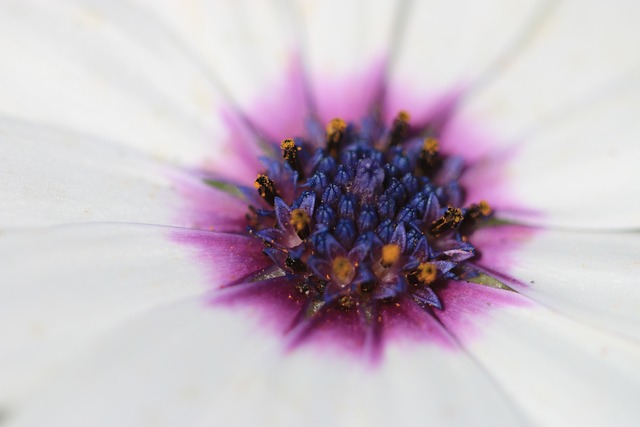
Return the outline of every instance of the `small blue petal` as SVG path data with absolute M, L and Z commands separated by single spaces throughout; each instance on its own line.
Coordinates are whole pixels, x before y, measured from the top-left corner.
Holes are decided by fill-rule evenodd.
M 290 222 L 289 224 L 291 214 L 291 210 L 287 204 L 279 197 L 275 197 L 274 201 L 275 213 L 277 221 L 282 230 L 287 230 L 291 228 Z
M 358 204 L 357 200 L 353 194 L 344 194 L 341 198 L 338 205 L 338 212 L 341 218 L 354 219 L 356 218 Z
M 316 171 L 320 171 L 324 172 L 327 176 L 332 177 L 337 173 L 337 164 L 334 158 L 329 156 L 324 156 L 316 166 Z
M 416 211 L 413 207 L 406 205 L 400 210 L 400 211 L 396 217 L 397 218 L 395 218 L 397 222 L 405 222 L 409 223 L 415 220 L 416 218 Z
M 378 213 L 381 219 L 390 219 L 395 217 L 396 207 L 396 203 L 394 199 L 389 197 L 384 193 L 378 200 Z
M 356 238 L 357 232 L 355 225 L 353 221 L 349 219 L 344 218 L 339 220 L 335 230 L 335 236 L 337 240 L 341 243 L 343 247 L 348 248 L 352 245 Z
M 329 205 L 325 204 L 321 204 L 316 211 L 315 220 L 317 224 L 323 224 L 330 228 L 335 227 L 337 220 L 337 216 L 335 212 Z
M 320 195 L 324 190 L 329 183 L 329 179 L 324 172 L 319 171 L 313 174 L 307 181 L 305 185 L 308 188 Z
M 396 227 L 391 237 L 390 242 L 398 245 L 401 249 L 401 253 L 405 252 L 406 246 L 406 231 L 405 227 L 403 223 L 399 223 Z
M 417 192 L 419 188 L 419 184 L 418 180 L 414 175 L 410 173 L 406 173 L 402 178 L 401 182 L 408 194 L 412 195 L 416 193 Z
M 309 216 L 313 216 L 316 198 L 316 194 L 310 191 L 306 191 L 301 194 L 298 200 L 297 207 L 305 211 Z
M 377 162 L 371 159 L 363 159 L 358 164 L 356 171 L 356 176 L 353 181 L 352 192 L 360 196 L 361 200 L 366 203 L 370 202 L 374 199 L 374 195 L 378 193 L 382 186 L 384 178 L 384 172 Z
M 384 194 L 394 199 L 397 205 L 401 205 L 405 203 L 407 195 L 406 191 L 400 180 L 396 178 L 392 178 L 389 183 L 389 187 L 385 190 Z
M 376 229 L 376 233 L 383 242 L 388 243 L 390 240 L 392 235 L 395 230 L 396 226 L 394 222 L 390 219 L 386 219 L 380 223 Z
M 402 155 L 399 155 L 394 157 L 392 161 L 392 165 L 395 167 L 399 174 L 398 176 L 403 176 L 408 173 L 410 172 L 411 166 L 409 160 L 406 156 Z
M 340 165 L 337 173 L 334 179 L 334 183 L 341 186 L 345 186 L 351 183 L 355 174 L 355 172 L 350 168 L 344 165 Z
M 367 205 L 362 208 L 357 220 L 357 224 L 358 230 L 362 233 L 374 230 L 378 223 L 378 216 L 376 211 L 373 205 Z
M 329 184 L 323 193 L 321 198 L 322 202 L 327 204 L 333 207 L 336 207 L 339 201 L 343 194 L 341 189 L 338 185 L 334 184 Z
M 442 304 L 440 300 L 434 291 L 429 287 L 422 287 L 413 293 L 413 297 L 420 302 L 434 307 L 441 310 L 442 308 Z

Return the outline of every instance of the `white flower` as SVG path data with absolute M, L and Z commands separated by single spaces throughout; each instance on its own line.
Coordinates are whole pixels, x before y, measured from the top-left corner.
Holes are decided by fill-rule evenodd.
M 492 0 L 484 2 L 317 2 L 215 1 L 207 3 L 151 0 L 70 1 L 4 3 L 0 12 L 0 260 L 0 413 L 7 426 L 459 425 L 635 425 L 640 417 L 640 333 L 639 240 L 634 232 L 640 227 L 640 145 L 639 4 L 622 0 L 615 5 L 594 1 L 537 2 Z M 520 303 L 477 314 L 453 311 L 444 321 L 458 348 L 400 342 L 387 346 L 384 360 L 376 367 L 302 348 L 283 353 L 281 340 L 256 325 L 264 319 L 249 306 L 221 309 L 208 305 L 212 281 L 229 279 L 248 254 L 214 248 L 205 255 L 169 237 L 208 238 L 207 231 L 192 229 L 222 207 L 235 213 L 244 207 L 204 191 L 188 198 L 202 203 L 185 207 L 184 189 L 176 183 L 199 181 L 195 169 L 226 167 L 235 178 L 254 180 L 253 170 L 230 139 L 242 125 L 242 112 L 256 112 L 255 99 L 286 79 L 299 57 L 308 80 L 289 82 L 292 106 L 311 98 L 323 119 L 353 114 L 380 95 L 371 85 L 382 78 L 389 112 L 455 93 L 463 93 L 456 116 L 482 125 L 501 139 L 464 156 L 482 159 L 466 179 L 484 178 L 487 192 L 507 184 L 514 194 L 493 203 L 502 217 L 545 229 L 515 244 L 507 258 L 490 260 L 510 276 L 531 282 L 517 288 Z M 268 133 L 276 99 L 259 107 L 271 113 L 250 118 Z M 302 125 L 303 111 L 282 111 L 293 127 Z M 514 242 L 479 233 L 486 245 L 509 246 Z M 344 79 L 372 69 L 380 70 L 344 86 Z M 507 179 L 490 179 L 492 170 L 506 170 Z

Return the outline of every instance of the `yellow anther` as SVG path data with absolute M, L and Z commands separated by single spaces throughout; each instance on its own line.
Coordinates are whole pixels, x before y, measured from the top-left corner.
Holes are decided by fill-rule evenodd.
M 265 175 L 258 175 L 257 179 L 254 182 L 254 187 L 258 190 L 261 188 L 266 181 L 265 180 L 267 179 Z
M 345 121 L 339 118 L 335 118 L 328 123 L 326 127 L 326 139 L 327 149 L 329 153 L 332 157 L 336 158 L 341 147 L 341 143 L 345 132 L 347 127 L 347 125 Z
M 432 223 L 430 228 L 430 232 L 435 235 L 442 233 L 440 232 L 451 230 L 457 227 L 462 221 L 464 217 L 461 209 L 449 206 L 443 215 Z
M 281 142 L 281 148 L 283 151 L 295 149 L 295 143 L 293 139 L 286 139 Z
M 437 269 L 434 264 L 425 262 L 420 264 L 417 269 L 416 277 L 421 283 L 426 285 L 432 283 L 436 279 L 437 275 Z
M 352 263 L 345 257 L 341 256 L 338 256 L 333 259 L 332 265 L 333 277 L 337 282 L 343 286 L 349 284 L 355 275 L 355 269 Z
M 267 177 L 266 175 L 260 174 L 257 178 L 254 183 L 254 187 L 258 190 L 259 195 L 264 199 L 270 204 L 273 205 L 275 198 L 277 194 L 275 188 L 274 182 Z
M 410 115 L 407 111 L 401 110 L 398 114 L 396 120 L 406 123 L 408 123 L 410 120 Z
M 301 148 L 296 146 L 294 139 L 286 139 L 281 142 L 281 147 L 283 158 L 291 163 L 297 159 L 297 152 L 301 150 Z
M 301 209 L 295 209 L 291 212 L 290 219 L 290 224 L 295 228 L 296 232 L 300 232 L 304 230 L 309 226 L 310 222 L 310 218 L 307 212 Z
M 428 137 L 424 139 L 423 146 L 423 150 L 430 155 L 434 155 L 438 153 L 439 151 L 439 142 L 436 138 L 430 137 Z
M 492 209 L 486 200 L 482 200 L 478 205 L 480 213 L 484 216 L 487 216 L 491 214 L 492 213 Z
M 391 243 L 393 244 L 388 244 L 383 246 L 382 249 L 381 263 L 384 267 L 388 267 L 394 264 L 400 257 L 401 253 L 401 249 L 399 245 Z
M 395 146 L 403 142 L 407 134 L 409 128 L 409 124 L 410 116 L 408 112 L 404 111 L 400 111 L 397 115 L 393 122 L 389 135 L 389 140 L 388 142 L 389 146 Z
M 328 136 L 333 136 L 331 135 L 339 134 L 341 135 L 345 131 L 347 126 L 346 122 L 342 119 L 338 118 L 334 118 L 327 124 L 326 128 L 326 132 Z

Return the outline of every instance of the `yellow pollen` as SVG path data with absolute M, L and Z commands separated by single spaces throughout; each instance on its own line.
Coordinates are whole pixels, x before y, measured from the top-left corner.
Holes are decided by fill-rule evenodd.
M 435 235 L 440 234 L 441 232 L 450 230 L 455 228 L 463 221 L 464 217 L 461 209 L 449 206 L 443 215 L 432 223 L 430 229 L 431 233 Z
M 254 187 L 255 189 L 259 189 L 261 186 L 259 182 L 260 176 L 254 181 Z
M 432 155 L 438 153 L 439 149 L 439 142 L 436 138 L 430 137 L 428 137 L 424 139 L 423 146 L 423 150 Z
M 266 186 L 269 180 L 267 176 L 265 175 L 260 174 L 254 182 L 254 186 L 256 189 L 260 189 L 262 186 Z
M 326 127 L 326 131 L 328 135 L 332 135 L 336 133 L 343 133 L 346 129 L 347 126 L 345 121 L 339 118 L 335 118 L 328 123 Z
M 388 267 L 395 263 L 399 258 L 401 253 L 401 249 L 399 245 L 395 244 L 387 244 L 382 247 L 382 252 L 381 263 L 384 267 Z
M 403 122 L 408 123 L 410 120 L 410 114 L 406 111 L 403 110 L 399 112 L 397 116 L 397 120 Z
M 417 269 L 417 277 L 420 282 L 426 285 L 432 283 L 436 279 L 437 275 L 437 269 L 435 265 L 431 263 L 420 263 Z
M 492 212 L 492 210 L 490 206 L 487 201 L 483 200 L 478 204 L 480 211 L 480 212 L 483 216 L 487 216 L 491 214 Z
M 310 218 L 307 212 L 301 209 L 294 209 L 291 213 L 290 219 L 290 223 L 294 228 L 298 232 L 302 231 L 308 226 L 310 222 Z
M 339 256 L 333 259 L 332 268 L 334 274 L 334 278 L 342 285 L 346 285 L 351 282 L 351 281 L 355 275 L 355 269 L 351 262 L 347 258 L 342 256 Z
M 293 139 L 286 139 L 281 142 L 281 149 L 284 150 L 290 150 L 295 148 L 295 143 Z

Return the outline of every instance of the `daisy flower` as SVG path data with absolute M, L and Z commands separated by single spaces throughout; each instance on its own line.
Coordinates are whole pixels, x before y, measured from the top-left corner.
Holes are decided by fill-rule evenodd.
M 0 12 L 0 192 L 4 209 L 0 210 L 0 424 L 4 426 L 417 425 L 635 425 L 640 418 L 640 292 L 637 288 L 640 215 L 640 130 L 639 4 L 621 0 L 614 6 L 595 1 L 306 1 L 64 0 L 53 2 L 6 1 Z

